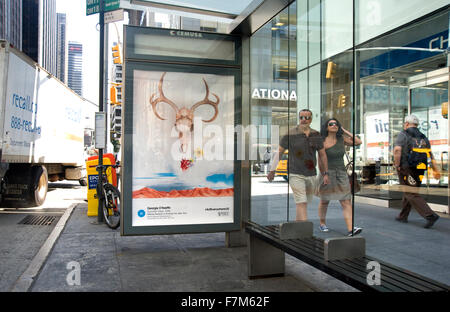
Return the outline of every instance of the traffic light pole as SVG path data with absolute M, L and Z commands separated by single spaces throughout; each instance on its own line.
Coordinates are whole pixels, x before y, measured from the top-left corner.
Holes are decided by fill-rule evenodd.
M 104 0 L 99 0 L 99 14 L 100 36 L 100 45 L 99 50 L 100 50 L 99 73 L 99 112 L 104 112 L 104 44 L 105 40 L 104 19 Z M 98 189 L 101 194 L 97 194 L 98 200 L 98 216 L 97 220 L 99 224 L 104 222 L 102 206 L 103 208 L 103 201 L 102 196 L 98 196 L 103 193 L 103 172 L 100 170 L 98 173 L 98 179 L 99 187 Z M 98 162 L 99 166 L 103 166 L 103 148 L 99 148 L 99 158 Z

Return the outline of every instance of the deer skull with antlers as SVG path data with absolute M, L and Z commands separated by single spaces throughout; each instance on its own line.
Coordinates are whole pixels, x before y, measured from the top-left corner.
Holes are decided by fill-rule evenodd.
M 214 116 L 208 120 L 203 120 L 203 122 L 211 122 L 215 120 L 218 114 L 218 105 L 220 101 L 219 97 L 213 93 L 212 94 L 216 99 L 215 103 L 209 99 L 209 87 L 205 79 L 203 79 L 206 89 L 206 94 L 203 100 L 194 104 L 190 109 L 185 106 L 180 108 L 172 101 L 165 97 L 163 90 L 163 81 L 166 73 L 163 73 L 158 84 L 159 97 L 154 93 L 149 99 L 151 106 L 152 104 L 153 111 L 157 118 L 164 120 L 166 120 L 158 114 L 156 107 L 158 103 L 165 103 L 171 106 L 175 112 L 175 129 L 178 131 L 181 144 L 180 149 L 182 153 L 186 153 L 190 140 L 194 125 L 194 112 L 200 105 L 210 105 L 214 107 L 215 111 Z

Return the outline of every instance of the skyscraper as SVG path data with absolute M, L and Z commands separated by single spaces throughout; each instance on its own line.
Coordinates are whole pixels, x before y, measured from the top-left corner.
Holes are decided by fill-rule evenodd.
M 22 51 L 26 54 L 36 62 L 38 62 L 39 58 L 39 28 L 40 30 L 39 21 L 39 0 L 26 0 L 22 6 L 22 45 Z
M 39 62 L 45 69 L 51 73 L 56 76 L 57 72 L 57 39 L 56 6 L 56 0 L 43 0 L 39 3 L 40 7 L 40 12 L 42 12 L 40 15 L 41 20 L 39 21 L 40 27 L 39 34 L 40 40 L 39 38 L 40 49 Z
M 0 0 L 0 39 L 5 39 L 16 48 L 20 50 L 22 49 L 22 0 Z
M 66 50 L 67 52 L 66 45 L 66 14 L 62 13 L 57 13 L 57 68 L 56 75 L 58 79 L 65 83 L 66 81 Z
M 68 67 L 67 72 L 68 70 L 67 77 L 68 77 L 67 82 L 68 86 L 78 94 L 82 97 L 82 52 L 83 48 L 81 43 L 73 42 L 69 41 L 68 46 Z

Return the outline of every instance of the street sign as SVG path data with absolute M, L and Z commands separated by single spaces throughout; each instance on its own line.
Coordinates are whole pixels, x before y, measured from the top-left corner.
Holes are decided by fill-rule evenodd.
M 106 148 L 106 113 L 104 112 L 95 112 L 95 148 L 98 149 L 102 149 Z
M 100 9 L 100 0 L 86 0 L 86 15 L 89 15 L 99 13 Z M 116 10 L 120 8 L 120 0 L 104 0 L 104 12 Z
M 104 16 L 104 22 L 105 24 L 109 23 L 116 22 L 124 20 L 124 11 L 123 9 L 119 9 L 114 11 L 106 12 Z

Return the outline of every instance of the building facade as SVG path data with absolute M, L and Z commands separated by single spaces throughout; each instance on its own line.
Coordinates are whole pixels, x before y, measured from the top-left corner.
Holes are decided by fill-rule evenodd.
M 122 135 L 122 95 L 123 77 L 122 79 L 123 73 L 123 67 L 122 63 L 118 63 L 113 65 L 111 80 L 113 81 L 113 85 L 115 96 L 114 102 L 115 103 L 111 102 L 111 112 L 110 116 L 111 126 L 110 124 L 111 130 L 111 135 L 112 139 L 115 139 L 119 141 Z
M 16 48 L 20 50 L 42 66 L 51 73 L 56 76 L 57 72 L 57 38 L 56 9 L 56 0 L 2 0 L 0 3 L 0 38 L 6 40 Z
M 67 52 L 66 29 L 66 13 L 57 13 L 57 73 L 56 77 L 62 81 L 62 82 L 66 83 L 67 79 L 66 76 L 66 66 Z
M 82 97 L 83 91 L 83 75 L 82 71 L 83 61 L 83 45 L 80 43 L 68 41 L 68 55 L 67 78 L 67 82 L 68 86 L 78 94 Z
M 40 61 L 39 60 L 39 56 L 40 52 L 39 48 L 41 45 L 39 42 L 39 35 L 41 26 L 39 22 L 40 16 L 40 12 L 39 0 L 27 0 L 23 6 L 23 21 L 27 21 L 22 24 L 22 31 L 23 29 L 22 38 L 23 38 L 22 45 L 22 51 L 30 57 L 36 62 Z
M 39 2 L 40 8 L 40 20 L 39 24 L 40 28 L 39 32 L 40 36 L 39 45 L 40 43 L 40 50 L 39 63 L 47 70 L 51 73 L 56 76 L 57 74 L 57 30 L 56 7 L 56 0 L 43 0 Z
M 22 50 L 22 0 L 0 0 L 0 38 L 6 40 L 11 44 L 17 49 Z

